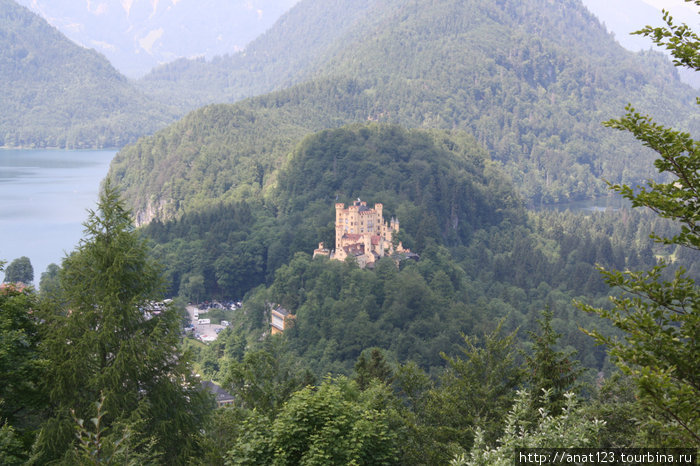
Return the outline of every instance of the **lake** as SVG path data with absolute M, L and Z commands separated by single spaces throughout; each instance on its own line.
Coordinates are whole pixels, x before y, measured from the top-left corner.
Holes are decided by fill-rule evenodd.
M 615 212 L 625 208 L 631 208 L 631 202 L 616 193 L 610 192 L 610 194 L 605 196 L 601 196 L 593 199 L 577 201 L 572 201 L 554 204 L 543 205 L 534 208 L 534 210 L 554 210 L 562 212 L 568 210 L 573 211 L 596 212 Z
M 40 277 L 50 263 L 60 264 L 66 254 L 74 249 L 83 235 L 83 223 L 87 218 L 87 209 L 95 209 L 100 185 L 108 171 L 110 162 L 117 150 L 28 150 L 0 149 L 0 259 L 9 262 L 23 256 L 29 257 L 34 269 L 34 283 L 38 286 Z

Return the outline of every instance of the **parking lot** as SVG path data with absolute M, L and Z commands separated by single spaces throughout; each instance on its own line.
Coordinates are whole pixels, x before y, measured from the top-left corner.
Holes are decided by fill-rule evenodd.
M 194 333 L 196 338 L 204 342 L 216 340 L 218 336 L 217 329 L 223 329 L 224 327 L 218 324 L 200 324 L 199 321 L 207 318 L 206 313 L 202 313 L 196 306 L 188 305 L 187 310 L 191 322 L 194 328 Z M 198 318 L 195 318 L 195 313 L 199 314 Z

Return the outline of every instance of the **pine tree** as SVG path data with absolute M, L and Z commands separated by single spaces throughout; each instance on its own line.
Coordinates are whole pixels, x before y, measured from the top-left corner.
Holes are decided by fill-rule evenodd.
M 108 182 L 100 198 L 97 211 L 91 211 L 85 226 L 85 236 L 76 251 L 64 260 L 60 276 L 66 308 L 46 310 L 43 343 L 44 354 L 50 361 L 46 389 L 53 408 L 51 417 L 44 425 L 35 446 L 35 461 L 41 463 L 62 457 L 75 441 L 73 414 L 82 420 L 95 417 L 95 402 L 100 401 L 105 414 L 100 421 L 104 430 L 118 425 L 146 438 L 155 438 L 155 446 L 169 464 L 181 463 L 195 448 L 197 428 L 204 412 L 204 396 L 191 376 L 186 361 L 178 352 L 179 320 L 175 309 L 166 308 L 157 316 L 147 312 L 161 296 L 162 282 L 159 267 L 148 257 L 147 246 L 134 229 L 130 214 L 123 206 L 115 189 Z

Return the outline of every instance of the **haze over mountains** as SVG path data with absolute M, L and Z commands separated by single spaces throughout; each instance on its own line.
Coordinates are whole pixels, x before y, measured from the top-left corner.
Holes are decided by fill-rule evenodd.
M 88 48 L 93 48 L 106 56 L 115 67 L 128 77 L 140 77 L 156 66 L 183 57 L 203 56 L 210 59 L 214 56 L 234 53 L 241 50 L 252 40 L 271 26 L 279 17 L 299 0 L 108 0 L 94 1 L 56 0 L 20 0 L 17 2 L 37 13 L 75 42 Z
M 299 0 L 209 0 L 205 1 L 183 0 L 122 0 L 82 1 L 58 0 L 16 0 L 38 14 L 76 43 L 96 50 L 105 55 L 120 72 L 131 78 L 141 77 L 157 66 L 183 58 L 202 57 L 208 59 L 238 52 L 269 28 Z M 643 24 L 659 25 L 661 21 L 660 9 L 671 9 L 675 19 L 692 25 L 697 23 L 697 13 L 681 0 L 618 0 L 614 2 L 599 0 L 583 0 L 584 5 L 601 20 L 624 48 L 634 51 L 647 50 L 651 45 L 645 37 L 629 35 Z M 681 73 L 683 78 L 692 79 L 691 84 L 698 85 L 691 73 Z

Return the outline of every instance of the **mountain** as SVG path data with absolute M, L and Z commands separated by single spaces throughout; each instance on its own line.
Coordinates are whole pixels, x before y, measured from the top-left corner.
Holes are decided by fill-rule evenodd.
M 99 53 L 77 46 L 35 14 L 10 0 L 0 0 L 0 105 L 3 109 L 0 119 L 0 146 L 83 147 L 119 147 L 136 140 L 139 136 L 151 133 L 174 119 L 174 113 L 166 106 L 154 101 L 140 92 Z
M 692 27 L 697 24 L 697 13 L 692 5 L 681 0 L 667 0 L 663 1 L 645 0 L 620 0 L 613 2 L 605 0 L 583 0 L 586 7 L 595 14 L 620 43 L 624 47 L 632 51 L 648 50 L 654 46 L 647 37 L 631 34 L 647 25 L 658 27 L 663 25 L 662 9 L 670 11 L 676 24 L 685 23 Z M 697 89 L 700 89 L 700 79 L 694 71 L 683 68 L 678 70 L 681 80 Z
M 606 192 L 602 179 L 635 183 L 650 175 L 651 156 L 628 137 L 602 127 L 600 122 L 620 115 L 629 101 L 664 123 L 696 131 L 700 122 L 696 112 L 692 89 L 680 83 L 675 69 L 662 54 L 651 52 L 635 54 L 623 49 L 579 0 L 495 0 L 491 1 L 437 0 L 429 2 L 402 0 L 360 2 L 303 0 L 274 26 L 239 59 L 254 71 L 249 75 L 240 70 L 226 74 L 226 67 L 213 62 L 167 78 L 201 84 L 202 88 L 227 76 L 254 76 L 256 83 L 275 88 L 295 81 L 301 84 L 229 106 L 212 106 L 197 110 L 169 128 L 122 151 L 114 160 L 111 175 L 120 182 L 141 222 L 172 217 L 220 200 L 233 200 L 260 195 L 275 182 L 277 166 L 305 134 L 353 122 L 373 120 L 423 128 L 461 129 L 472 133 L 498 163 L 502 163 L 526 201 L 532 205 L 587 198 Z M 302 64 L 294 70 L 276 66 L 276 57 L 283 61 Z M 252 85 L 233 82 L 221 95 Z M 327 18 L 345 26 L 327 29 L 322 25 Z M 298 43 L 306 43 L 313 52 L 299 51 Z
M 143 91 L 189 110 L 211 103 L 230 103 L 249 97 L 285 88 L 308 80 L 325 60 L 328 54 L 370 14 L 377 0 L 330 0 L 323 2 L 312 0 L 303 0 L 279 18 L 275 25 L 247 46 L 243 52 L 217 57 L 209 61 L 203 59 L 181 59 L 158 67 L 137 82 Z
M 201 56 L 209 58 L 242 50 L 248 43 L 268 29 L 281 14 L 289 9 L 297 0 L 113 0 L 91 1 L 59 0 L 19 0 L 19 2 L 41 16 L 75 42 L 89 48 L 93 48 L 105 55 L 116 68 L 129 77 L 140 77 L 157 65 L 183 57 L 194 57 Z

